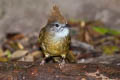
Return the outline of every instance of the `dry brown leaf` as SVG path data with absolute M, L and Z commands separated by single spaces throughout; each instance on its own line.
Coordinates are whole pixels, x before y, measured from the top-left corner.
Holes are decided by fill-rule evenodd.
M 43 55 L 41 51 L 35 51 L 30 54 L 35 58 L 39 58 L 44 56 Z
M 41 58 L 42 60 L 43 56 L 43 53 L 42 55 L 41 51 L 35 51 L 25 56 L 18 60 L 20 61 L 31 62 L 35 61 L 35 59 Z
M 8 60 L 8 58 L 2 57 L 0 57 L 0 62 L 7 62 Z
M 32 62 L 34 61 L 34 57 L 30 54 L 20 59 L 19 60 L 19 61 Z
M 2 49 L 0 47 L 0 57 L 6 56 L 5 55 Z
M 88 22 L 80 20 L 76 21 L 78 20 L 73 21 L 71 20 L 72 21 L 68 20 L 68 24 L 70 24 L 74 30 L 75 28 L 78 29 L 74 31 L 76 31 L 75 37 L 76 36 L 75 38 L 83 42 L 89 43 L 92 44 L 93 43 L 93 39 L 100 36 L 102 34 L 100 34 L 93 29 L 94 26 L 102 25 L 102 23 L 98 21 L 93 21 L 89 22 L 91 21 Z
M 86 23 L 87 24 L 85 24 L 81 26 L 80 27 L 80 32 L 79 37 L 82 42 L 93 43 L 92 40 L 93 42 L 93 38 L 100 36 L 100 34 L 93 30 L 91 25 Z
M 24 49 L 24 47 L 21 43 L 17 43 L 17 47 L 20 49 Z
M 17 59 L 26 55 L 28 52 L 27 50 L 19 50 L 15 51 L 11 56 L 10 59 Z
M 10 50 L 12 52 L 17 50 L 21 50 L 25 48 L 24 47 L 21 43 L 17 41 L 7 40 L 8 41 L 4 42 L 2 48 L 5 50 Z
M 17 32 L 15 33 L 8 33 L 6 34 L 6 38 L 9 40 L 19 40 L 24 38 L 25 36 L 21 33 Z

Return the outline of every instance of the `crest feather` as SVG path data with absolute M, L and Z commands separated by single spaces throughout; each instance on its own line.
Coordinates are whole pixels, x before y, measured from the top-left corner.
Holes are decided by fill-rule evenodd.
M 57 21 L 63 24 L 65 24 L 67 22 L 65 18 L 64 18 L 60 12 L 59 8 L 55 5 L 54 5 L 52 9 L 51 14 L 48 19 L 48 23 L 54 22 Z

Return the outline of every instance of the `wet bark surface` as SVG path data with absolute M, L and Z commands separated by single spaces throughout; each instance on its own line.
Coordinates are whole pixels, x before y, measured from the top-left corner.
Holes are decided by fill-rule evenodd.
M 112 79 L 115 80 L 119 80 L 120 76 L 120 70 L 119 66 L 112 65 L 98 64 L 66 64 L 63 66 L 62 67 L 58 64 L 50 64 L 40 65 L 37 63 L 31 63 L 17 62 L 11 63 L 12 62 L 8 63 L 0 63 L 0 80 L 108 80 Z

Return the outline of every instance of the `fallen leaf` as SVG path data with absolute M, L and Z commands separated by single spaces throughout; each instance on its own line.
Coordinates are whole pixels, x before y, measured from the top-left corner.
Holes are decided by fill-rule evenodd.
M 8 58 L 10 58 L 12 54 L 10 50 L 7 50 L 4 52 L 5 56 L 6 54 Z
M 20 43 L 16 43 L 18 48 L 20 49 L 24 49 L 24 46 Z
M 2 57 L 0 57 L 0 62 L 7 62 L 8 60 L 8 58 Z
M 115 52 L 119 50 L 120 49 L 116 46 L 112 46 L 108 45 L 110 46 L 103 46 L 102 48 L 104 53 L 108 55 L 114 54 Z
M 12 52 L 20 49 L 24 49 L 24 47 L 20 42 L 16 41 L 13 41 L 9 40 L 5 42 L 2 47 L 3 47 L 4 50 L 10 50 Z
M 5 55 L 2 49 L 0 47 L 0 57 L 6 56 Z
M 41 51 L 35 51 L 30 54 L 35 58 L 39 58 L 44 56 L 43 55 Z
M 30 54 L 26 56 L 25 56 L 18 60 L 19 61 L 29 62 L 33 62 L 34 61 L 34 57 Z
M 93 29 L 101 34 L 105 35 L 106 34 L 116 35 L 120 35 L 120 31 L 112 29 L 106 28 L 107 27 L 102 27 L 94 26 Z
M 26 55 L 28 52 L 27 50 L 19 50 L 15 51 L 11 56 L 10 59 L 17 59 Z
M 19 40 L 25 37 L 22 33 L 16 32 L 14 33 L 8 33 L 6 34 L 6 38 L 9 40 Z

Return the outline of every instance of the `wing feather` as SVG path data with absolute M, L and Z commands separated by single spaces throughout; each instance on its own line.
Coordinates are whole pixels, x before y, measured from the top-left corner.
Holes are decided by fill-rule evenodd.
M 45 28 L 46 27 L 42 28 L 39 34 L 39 38 L 38 41 L 41 46 L 42 41 L 44 37 L 45 32 Z

